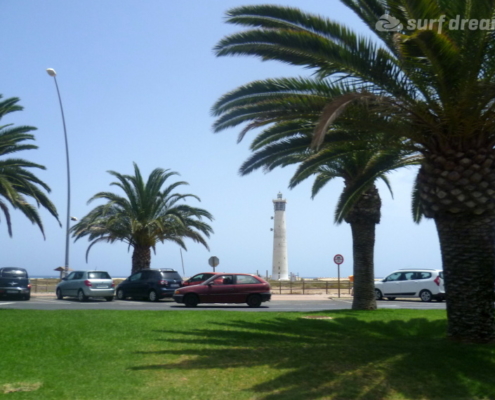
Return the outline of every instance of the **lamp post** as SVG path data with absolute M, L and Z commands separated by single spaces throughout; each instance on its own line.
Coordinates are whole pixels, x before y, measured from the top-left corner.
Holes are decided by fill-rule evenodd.
M 67 276 L 69 271 L 69 235 L 70 213 L 70 172 L 69 153 L 67 133 L 64 114 L 60 93 L 56 77 L 56 72 L 53 68 L 49 68 L 45 71 L 47 71 L 48 75 L 54 78 L 54 80 L 58 96 L 60 106 L 63 125 L 65 142 L 66 156 L 67 178 L 67 208 L 66 227 L 65 250 L 65 261 L 64 265 L 65 271 L 65 276 Z

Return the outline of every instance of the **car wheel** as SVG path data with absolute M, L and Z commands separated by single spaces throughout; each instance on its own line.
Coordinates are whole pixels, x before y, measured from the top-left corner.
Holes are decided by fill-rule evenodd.
M 159 298 L 155 290 L 151 290 L 148 295 L 148 300 L 151 302 L 156 302 L 160 299 Z
M 425 289 L 420 292 L 420 297 L 421 301 L 426 302 L 431 302 L 432 298 L 432 293 L 428 290 Z
M 88 298 L 84 293 L 82 290 L 79 290 L 77 297 L 80 302 L 83 302 L 87 300 Z
M 114 297 L 113 296 L 109 296 L 104 298 L 108 301 L 109 301 L 109 302 L 114 300 Z
M 120 300 L 125 300 L 126 298 L 126 296 L 123 290 L 121 289 L 120 288 L 117 292 L 117 299 Z
M 262 302 L 261 296 L 257 294 L 253 294 L 248 297 L 247 302 L 248 306 L 251 307 L 255 308 L 260 307 L 260 306 Z
M 388 297 L 386 298 L 390 301 L 393 301 L 397 298 L 395 297 Z
M 199 303 L 199 299 L 197 295 L 195 294 L 187 294 L 184 298 L 184 303 L 186 307 L 196 307 Z
M 63 298 L 62 292 L 60 288 L 57 288 L 56 293 L 56 295 L 57 299 L 62 300 Z
M 378 300 L 382 300 L 383 297 L 381 291 L 379 289 L 375 289 L 375 299 Z

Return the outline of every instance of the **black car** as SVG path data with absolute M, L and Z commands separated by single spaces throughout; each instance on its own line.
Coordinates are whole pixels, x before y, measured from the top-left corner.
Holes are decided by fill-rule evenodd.
M 0 297 L 14 297 L 21 298 L 25 300 L 29 300 L 31 293 L 31 286 L 28 274 L 26 270 L 22 268 L 12 267 L 4 267 L 0 269 Z
M 143 298 L 152 301 L 157 301 L 162 298 L 172 297 L 176 289 L 182 286 L 182 278 L 176 270 L 170 269 L 143 269 L 128 277 L 127 279 L 118 285 L 116 293 L 117 299 L 123 300 L 129 297 L 134 298 Z

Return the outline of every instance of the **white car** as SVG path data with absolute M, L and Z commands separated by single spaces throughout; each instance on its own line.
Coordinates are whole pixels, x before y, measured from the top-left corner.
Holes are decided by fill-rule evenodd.
M 392 301 L 398 298 L 414 298 L 418 297 L 424 302 L 429 302 L 433 299 L 442 302 L 445 298 L 445 294 L 443 274 L 443 270 L 429 269 L 401 269 L 394 272 L 381 281 L 375 281 L 375 294 L 376 300 L 381 300 L 385 297 Z

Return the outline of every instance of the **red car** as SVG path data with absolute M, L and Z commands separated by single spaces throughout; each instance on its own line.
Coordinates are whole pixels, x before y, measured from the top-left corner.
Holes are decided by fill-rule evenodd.
M 178 303 L 182 303 L 189 307 L 194 307 L 201 303 L 247 303 L 249 307 L 259 307 L 262 303 L 271 300 L 271 289 L 269 284 L 261 278 L 255 275 L 234 273 L 218 273 L 206 281 L 200 284 L 181 288 L 176 290 L 173 296 L 174 300 Z
M 202 283 L 210 278 L 215 275 L 221 274 L 222 273 L 212 272 L 208 272 L 206 273 L 199 273 L 184 281 L 182 283 L 183 286 L 187 286 L 196 285 Z

